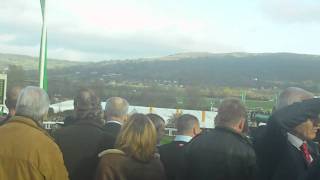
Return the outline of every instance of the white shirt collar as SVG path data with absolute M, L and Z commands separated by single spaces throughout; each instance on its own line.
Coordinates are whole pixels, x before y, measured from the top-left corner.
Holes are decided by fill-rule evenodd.
M 181 135 L 176 135 L 175 139 L 173 140 L 176 141 L 181 141 L 186 142 L 190 142 L 192 138 L 191 136 Z
M 115 123 L 120 125 L 121 127 L 123 123 L 122 123 L 118 121 L 110 120 L 112 121 L 107 121 L 106 124 L 111 123 Z
M 288 137 L 288 141 L 295 147 L 300 151 L 302 150 L 300 149 L 302 145 L 305 141 L 302 140 L 296 136 L 290 133 L 287 133 Z M 313 161 L 313 157 L 310 155 L 311 162 Z
M 300 150 L 300 148 L 304 142 L 304 141 L 299 138 L 296 136 L 290 133 L 287 133 L 287 137 L 289 142 L 295 147 L 299 150 Z

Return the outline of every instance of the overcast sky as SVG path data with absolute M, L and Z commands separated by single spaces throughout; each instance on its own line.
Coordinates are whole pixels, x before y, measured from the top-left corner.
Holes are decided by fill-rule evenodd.
M 315 0 L 47 0 L 48 52 L 48 57 L 81 61 L 136 58 L 164 56 L 177 53 L 195 51 L 218 53 L 225 52 L 287 52 L 313 54 L 320 54 L 320 0 Z M 41 13 L 39 0 L 0 0 L 0 52 L 22 54 L 38 56 L 41 28 Z

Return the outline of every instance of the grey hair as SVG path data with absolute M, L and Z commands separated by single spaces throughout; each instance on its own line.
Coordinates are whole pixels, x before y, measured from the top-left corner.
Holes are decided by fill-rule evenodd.
M 277 105 L 276 106 L 276 110 L 277 110 L 292 104 L 296 102 L 300 102 L 303 100 L 310 99 L 314 97 L 314 96 L 312 93 L 301 88 L 295 87 L 290 87 L 286 89 L 279 95 L 279 100 Z
M 29 86 L 21 90 L 20 94 L 19 94 L 16 106 L 16 115 L 28 117 L 38 122 L 41 122 L 47 113 L 48 113 L 50 102 L 49 98 L 46 92 L 42 89 L 38 87 L 33 86 Z
M 120 97 L 112 97 L 108 99 L 107 98 L 105 109 L 105 113 L 106 111 L 107 116 L 120 117 L 126 116 L 128 113 L 129 107 L 129 103 L 124 99 Z

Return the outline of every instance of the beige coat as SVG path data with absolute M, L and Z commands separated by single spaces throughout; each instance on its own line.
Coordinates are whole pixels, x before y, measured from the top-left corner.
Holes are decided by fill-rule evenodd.
M 148 162 L 141 162 L 131 158 L 127 156 L 124 152 L 117 149 L 111 149 L 103 152 L 99 154 L 101 158 L 97 171 L 96 180 L 165 180 L 165 174 L 164 169 L 159 159 L 160 158 L 155 158 Z
M 42 129 L 32 120 L 25 117 L 15 116 L 4 125 L 0 127 L 0 180 L 68 180 L 68 174 L 66 170 L 60 149 L 47 133 Z

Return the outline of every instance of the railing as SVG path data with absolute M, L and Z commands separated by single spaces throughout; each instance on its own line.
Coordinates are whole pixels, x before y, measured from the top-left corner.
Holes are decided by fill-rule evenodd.
M 46 121 L 44 122 L 43 123 L 43 128 L 47 130 L 49 130 L 57 128 L 59 125 L 64 124 L 64 122 L 56 122 L 50 121 Z
M 43 122 L 43 128 L 47 130 L 51 130 L 57 128 L 59 128 L 57 127 L 61 125 L 65 122 L 61 122 L 45 121 L 47 122 Z M 165 128 L 165 134 L 169 136 L 175 136 L 177 131 L 177 129 L 173 128 Z
M 177 131 L 177 129 L 173 128 L 165 128 L 165 134 L 169 136 L 175 136 Z

